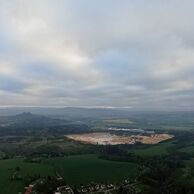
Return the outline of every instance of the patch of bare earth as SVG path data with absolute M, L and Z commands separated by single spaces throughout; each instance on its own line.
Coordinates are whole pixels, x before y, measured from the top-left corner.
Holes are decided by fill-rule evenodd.
M 138 142 L 140 142 L 144 144 L 156 144 L 169 139 L 173 138 L 175 136 L 168 134 L 155 134 L 144 136 L 146 135 L 137 135 L 125 136 L 121 136 L 103 132 L 104 133 L 91 133 L 79 134 L 67 135 L 66 137 L 73 140 L 78 141 L 89 144 L 109 145 L 126 144 L 134 144 Z

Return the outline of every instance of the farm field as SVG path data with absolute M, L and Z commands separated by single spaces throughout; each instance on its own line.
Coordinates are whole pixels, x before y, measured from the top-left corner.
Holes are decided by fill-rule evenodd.
M 15 181 L 10 180 L 10 176 L 14 173 L 16 168 L 19 166 L 22 177 L 29 175 L 38 175 L 42 176 L 55 175 L 55 169 L 57 169 L 57 172 L 64 178 L 67 183 L 74 185 L 78 185 L 82 183 L 89 183 L 92 181 L 100 182 L 105 181 L 118 182 L 122 181 L 126 178 L 130 177 L 132 178 L 136 176 L 138 172 L 138 166 L 135 164 L 129 163 L 108 161 L 100 159 L 95 155 L 78 155 L 76 156 L 70 156 L 62 158 L 58 158 L 44 159 L 42 163 L 32 163 L 24 162 L 23 159 L 16 159 L 0 160 L 0 194 L 16 194 L 20 192 L 24 192 L 24 188 L 25 184 L 22 180 L 13 180 Z
M 52 163 L 56 168 L 61 176 L 70 184 L 82 184 L 88 183 L 92 181 L 97 182 L 107 181 L 118 182 L 122 181 L 126 178 L 132 178 L 136 176 L 138 172 L 138 165 L 132 163 L 108 161 L 100 159 L 95 155 L 79 155 L 75 156 L 71 156 L 63 158 L 59 158 L 49 159 L 48 162 Z
M 190 145 L 192 146 L 188 146 L 180 149 L 179 151 L 189 153 L 194 153 L 194 145 Z
M 10 159 L 6 160 L 0 160 L 0 194 L 16 194 L 20 192 L 24 192 L 24 182 L 20 180 L 13 180 L 15 181 L 10 180 L 11 175 L 14 173 L 16 168 L 18 167 L 20 168 L 20 172 L 18 173 L 21 173 L 22 177 L 24 177 L 28 175 L 33 175 L 40 174 L 41 176 L 48 175 L 54 175 L 54 170 L 52 166 L 51 165 L 43 164 L 29 163 L 23 162 L 23 159 Z
M 168 149 L 172 147 L 173 147 L 173 143 L 172 141 L 170 142 L 166 142 L 155 145 L 152 145 L 148 147 L 139 149 L 133 149 L 129 151 L 129 153 L 133 153 L 137 155 L 144 156 L 155 156 L 168 154 Z
M 107 124 L 122 124 L 120 125 L 125 124 L 133 124 L 133 121 L 132 121 L 128 119 L 107 119 L 103 121 Z

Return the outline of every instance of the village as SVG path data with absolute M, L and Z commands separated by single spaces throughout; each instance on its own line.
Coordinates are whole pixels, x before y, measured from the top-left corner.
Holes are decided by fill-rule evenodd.
M 85 185 L 81 185 L 77 187 L 71 187 L 71 186 L 66 184 L 58 186 L 57 188 L 53 189 L 53 194 L 99 194 L 106 194 L 119 193 L 120 190 L 124 190 L 124 189 L 128 191 L 132 194 L 139 194 L 140 192 L 140 190 L 136 187 L 139 183 L 136 180 L 134 181 L 133 182 L 127 179 L 125 179 L 121 184 L 117 185 L 116 185 L 112 183 L 103 183 L 105 182 L 97 183 L 92 182 L 90 183 Z M 40 185 L 45 185 L 48 180 L 47 176 L 46 178 L 42 178 L 38 179 L 29 185 L 30 186 L 25 187 L 25 194 L 40 194 L 39 189 Z M 56 180 L 54 181 L 59 181 L 59 178 L 57 178 L 51 177 Z

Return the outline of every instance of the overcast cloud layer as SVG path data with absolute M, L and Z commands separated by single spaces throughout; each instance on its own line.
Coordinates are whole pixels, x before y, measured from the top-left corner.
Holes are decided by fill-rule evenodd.
M 0 0 L 0 106 L 89 106 L 128 107 L 142 109 L 192 109 L 194 100 L 194 10 L 194 0 L 152 0 L 148 1 L 136 0 L 36 0 L 29 1 L 25 0 Z

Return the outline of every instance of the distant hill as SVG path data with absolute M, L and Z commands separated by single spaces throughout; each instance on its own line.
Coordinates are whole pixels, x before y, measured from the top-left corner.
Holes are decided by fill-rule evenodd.
M 94 118 L 113 117 L 121 117 L 128 116 L 128 115 L 133 112 L 126 109 L 121 109 L 101 108 L 78 108 L 74 107 L 56 108 L 49 108 L 29 107 L 25 107 L 23 108 L 0 108 L 0 116 L 7 116 L 21 114 L 25 113 L 26 114 L 29 112 L 33 114 L 43 115 L 48 116 L 63 116 L 69 118 Z
M 78 124 L 71 121 L 65 120 L 64 119 L 52 118 L 51 117 L 34 114 L 30 112 L 23 112 L 23 113 L 15 115 L 7 116 L 0 116 L 0 134 L 7 135 L 21 135 L 42 133 L 49 134 L 55 134 L 57 133 L 64 134 L 68 132 L 74 132 L 74 131 L 78 132 L 81 130 L 86 130 L 88 129 L 87 125 L 85 125 L 81 123 Z
M 53 119 L 45 116 L 33 114 L 29 112 L 23 112 L 23 113 L 15 115 L 9 116 L 0 116 L 0 123 L 5 123 L 18 124 L 20 123 L 25 124 L 32 123 L 33 125 L 37 125 L 48 126 L 52 125 L 65 124 L 66 122 L 65 120 L 57 119 Z
M 172 112 L 162 112 L 140 111 L 132 111 L 129 109 L 101 108 L 76 108 L 72 107 L 58 108 L 52 108 L 26 107 L 24 108 L 0 108 L 0 130 L 8 133 L 12 130 L 16 130 L 24 133 L 27 131 L 32 132 L 45 131 L 53 133 L 59 133 L 63 134 L 67 132 L 75 132 L 86 131 L 89 129 L 101 127 L 102 128 L 108 125 L 110 127 L 115 127 L 115 122 L 106 124 L 105 120 L 123 119 L 127 119 L 131 121 L 130 123 L 124 125 L 117 123 L 116 127 L 121 127 L 149 129 L 161 129 L 170 130 L 168 129 L 178 130 L 182 129 L 189 130 L 194 130 L 194 112 L 190 111 Z

